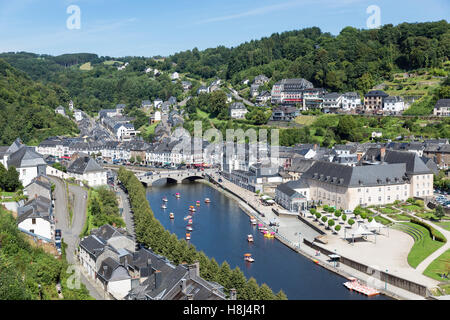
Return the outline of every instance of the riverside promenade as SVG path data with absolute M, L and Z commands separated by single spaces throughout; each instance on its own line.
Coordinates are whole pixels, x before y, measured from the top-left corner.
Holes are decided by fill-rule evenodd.
M 211 184 L 217 189 L 238 202 L 243 211 L 252 216 L 270 230 L 276 232 L 276 238 L 291 249 L 314 261 L 319 265 L 346 278 L 354 277 L 371 286 L 376 288 L 384 294 L 397 299 L 404 299 L 423 300 L 425 297 L 381 281 L 376 275 L 369 275 L 342 263 L 336 266 L 327 255 L 319 253 L 314 249 L 303 243 L 303 239 L 312 242 L 319 233 L 301 221 L 295 216 L 282 215 L 278 217 L 271 208 L 286 211 L 278 205 L 266 206 L 261 203 L 258 196 L 252 192 L 238 186 L 222 177 L 222 182 L 217 182 L 220 176 L 216 174 L 210 176 L 215 183 Z M 389 237 L 383 236 L 378 236 L 377 243 L 369 242 L 365 244 L 360 249 L 361 242 L 355 246 L 342 239 L 338 235 L 332 236 L 327 234 L 327 239 L 333 244 L 332 248 L 328 245 L 321 244 L 314 242 L 318 246 L 352 260 L 368 266 L 374 266 L 374 260 L 384 263 L 379 265 L 384 266 L 385 262 L 402 251 L 407 251 L 401 257 L 390 264 L 390 273 L 400 278 L 414 282 L 427 287 L 435 286 L 437 282 L 415 272 L 413 268 L 409 267 L 409 272 L 405 272 L 406 256 L 413 244 L 409 236 L 397 230 L 389 230 Z M 269 223 L 275 219 L 279 223 L 279 227 L 270 227 Z M 400 248 L 391 245 L 401 240 Z M 383 251 L 388 250 L 392 249 L 390 254 L 384 256 Z M 402 268 L 391 268 L 392 265 L 400 264 Z

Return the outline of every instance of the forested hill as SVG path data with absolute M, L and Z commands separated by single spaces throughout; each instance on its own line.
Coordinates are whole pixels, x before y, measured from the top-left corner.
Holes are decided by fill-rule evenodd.
M 0 61 L 0 145 L 7 145 L 11 143 L 19 136 L 26 144 L 36 144 L 47 137 L 57 135 L 69 135 L 79 132 L 74 122 L 60 115 L 56 115 L 54 110 L 61 104 L 66 105 L 70 99 L 66 91 L 60 87 L 55 85 L 43 85 L 42 83 L 31 80 L 25 73 L 14 68 L 2 59 Z
M 218 76 L 236 83 L 246 78 L 250 78 L 262 73 L 276 81 L 283 78 L 302 77 L 312 82 L 316 86 L 338 91 L 353 90 L 366 91 L 377 83 L 390 78 L 393 72 L 397 71 L 433 67 L 439 67 L 450 55 L 450 27 L 446 20 L 436 22 L 418 23 L 405 23 L 395 26 L 390 24 L 382 26 L 380 29 L 362 30 L 347 26 L 336 36 L 323 32 L 316 27 L 286 32 L 246 43 L 233 48 L 219 47 L 202 51 L 196 49 L 181 52 L 169 57 L 168 62 L 175 62 L 177 71 L 208 78 Z

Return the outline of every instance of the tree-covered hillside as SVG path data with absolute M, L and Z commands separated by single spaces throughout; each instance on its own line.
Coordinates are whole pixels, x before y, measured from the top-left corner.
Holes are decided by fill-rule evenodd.
M 104 57 L 85 53 L 61 55 L 56 57 L 26 53 L 5 53 L 0 55 L 12 65 L 28 74 L 33 78 L 44 82 L 60 85 L 66 89 L 78 108 L 93 113 L 103 108 L 109 108 L 118 103 L 123 103 L 133 106 L 140 106 L 141 100 L 166 99 L 173 95 L 180 100 L 191 94 L 202 84 L 210 84 L 212 78 L 222 78 L 239 90 L 239 84 L 244 78 L 252 81 L 255 76 L 263 74 L 271 78 L 270 82 L 262 87 L 270 90 L 273 83 L 283 78 L 304 78 L 312 82 L 315 87 L 323 87 L 330 91 L 357 91 L 361 94 L 365 93 L 376 85 L 394 80 L 394 74 L 418 69 L 435 69 L 437 73 L 445 71 L 440 69 L 450 56 L 450 27 L 446 20 L 422 23 L 403 23 L 396 26 L 389 24 L 378 29 L 366 30 L 346 27 L 336 36 L 323 32 L 317 27 L 279 33 L 257 40 L 250 41 L 233 48 L 221 46 L 200 51 L 196 48 L 178 53 L 165 58 L 127 57 L 118 58 Z M 179 72 L 182 80 L 192 81 L 193 89 L 189 92 L 183 93 L 180 83 L 172 82 L 168 75 L 175 71 Z M 144 71 L 149 67 L 163 72 L 159 77 Z M 86 62 L 90 62 L 90 67 L 83 70 L 79 67 Z M 130 64 L 123 70 L 117 69 L 126 62 Z M 429 110 L 431 105 L 427 105 L 423 110 Z
M 12 67 L 0 58 L 0 145 L 7 145 L 11 143 L 19 136 L 26 144 L 36 144 L 50 136 L 59 135 L 70 135 L 78 132 L 76 124 L 72 121 L 60 115 L 55 114 L 55 108 L 62 104 L 67 105 L 69 100 L 69 96 L 65 90 L 59 86 L 55 85 L 43 85 L 42 83 L 33 81 L 24 73 Z
M 405 23 L 395 26 L 388 24 L 379 29 L 363 30 L 350 27 L 345 28 L 336 36 L 323 32 L 316 27 L 286 32 L 246 43 L 230 49 L 223 47 L 201 51 L 196 49 L 181 52 L 169 57 L 169 62 L 175 62 L 177 71 L 185 72 L 205 78 L 216 76 L 229 79 L 236 83 L 246 78 L 250 78 L 262 73 L 276 81 L 283 78 L 302 77 L 312 82 L 317 87 L 323 87 L 336 91 L 355 90 L 366 91 L 380 80 L 389 78 L 394 70 L 410 70 L 429 67 L 439 67 L 450 55 L 450 25 L 444 21 L 421 23 Z

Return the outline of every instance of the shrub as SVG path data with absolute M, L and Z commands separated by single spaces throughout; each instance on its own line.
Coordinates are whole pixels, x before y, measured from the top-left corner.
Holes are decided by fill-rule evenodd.
M 317 212 L 317 210 L 315 209 L 310 209 L 310 213 L 313 215 L 315 215 Z
M 349 219 L 348 222 L 348 223 L 351 227 L 355 222 L 353 219 Z
M 326 216 L 323 216 L 321 220 L 325 223 L 328 219 Z
M 369 217 L 368 220 L 368 222 L 372 222 L 373 218 L 374 217 Z
M 333 219 L 329 219 L 328 221 L 328 225 L 330 228 L 334 226 L 335 225 L 335 221 Z
M 319 212 L 317 212 L 315 214 L 316 218 L 317 219 L 315 220 L 320 219 L 321 215 Z
M 339 232 L 341 228 L 341 226 L 340 225 L 336 225 L 335 228 L 336 231 Z
M 410 222 L 417 224 L 426 228 L 434 238 L 437 241 L 445 243 L 447 242 L 447 239 L 438 231 L 426 223 L 423 222 L 415 218 L 412 218 L 411 217 Z

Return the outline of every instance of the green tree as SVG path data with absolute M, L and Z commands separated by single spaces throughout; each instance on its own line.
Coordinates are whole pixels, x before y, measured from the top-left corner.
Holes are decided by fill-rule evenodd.
M 275 298 L 275 297 L 271 289 L 270 289 L 264 282 L 259 289 L 258 292 L 258 300 L 274 300 Z
M 336 232 L 339 232 L 341 228 L 341 226 L 340 225 L 336 225 L 335 228 Z
M 18 189 L 22 187 L 22 185 L 19 179 L 19 173 L 14 166 L 10 166 L 7 171 L 4 181 L 4 185 L 3 189 L 8 192 L 14 192 Z

